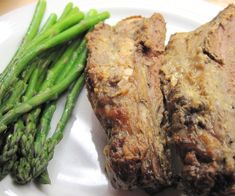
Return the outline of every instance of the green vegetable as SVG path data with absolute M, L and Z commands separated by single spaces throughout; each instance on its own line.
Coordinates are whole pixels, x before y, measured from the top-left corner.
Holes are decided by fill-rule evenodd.
M 66 102 L 63 113 L 57 125 L 56 130 L 51 138 L 48 139 L 44 145 L 45 146 L 41 146 L 38 142 L 34 145 L 36 145 L 35 149 L 38 149 L 37 156 L 36 156 L 34 161 L 35 167 L 34 167 L 32 172 L 34 177 L 38 177 L 46 168 L 48 164 L 48 163 L 52 158 L 54 153 L 54 149 L 56 145 L 60 142 L 63 137 L 63 133 L 65 128 L 65 126 L 69 119 L 73 110 L 76 101 L 78 96 L 82 89 L 84 82 L 85 78 L 84 74 L 82 74 L 79 79 L 75 82 L 72 88 L 67 97 L 67 101 Z M 40 135 L 40 137 L 44 137 L 45 139 L 44 135 Z M 41 138 L 36 141 L 38 141 L 42 140 L 42 138 Z
M 30 24 L 25 36 L 22 41 L 20 46 L 11 61 L 1 74 L 0 77 L 0 81 L 2 81 L 7 74 L 11 68 L 12 67 L 12 63 L 19 55 L 22 51 L 22 50 L 26 44 L 34 38 L 38 31 L 44 14 L 46 6 L 46 1 L 44 0 L 39 0 L 37 4 L 36 9 L 34 13 L 33 17 Z
M 78 96 L 82 89 L 85 80 L 84 71 L 87 56 L 87 52 L 85 34 L 89 31 L 99 22 L 103 21 L 109 17 L 109 12 L 98 13 L 96 10 L 92 9 L 85 15 L 80 11 L 78 7 L 74 7 L 72 3 L 67 4 L 58 20 L 56 14 L 51 14 L 45 23 L 43 27 L 39 30 L 45 10 L 46 0 L 39 0 L 30 25 L 22 42 L 14 57 L 0 76 L 0 132 L 1 136 L 0 141 L 1 152 L 0 157 L 0 179 L 4 178 L 10 171 L 16 183 L 20 184 L 24 184 L 34 179 L 37 183 L 46 184 L 51 183 L 47 169 L 47 165 L 53 156 L 55 146 L 61 141 L 67 123 L 70 117 L 76 102 Z M 48 134 L 53 116 L 60 95 L 68 90 L 67 98 L 62 115 L 52 136 L 48 140 Z
M 64 9 L 62 14 L 61 15 L 61 16 L 58 21 L 59 21 L 63 20 L 66 16 L 67 17 L 69 13 L 70 13 L 73 8 L 73 3 L 69 2 L 71 3 L 68 3 Z

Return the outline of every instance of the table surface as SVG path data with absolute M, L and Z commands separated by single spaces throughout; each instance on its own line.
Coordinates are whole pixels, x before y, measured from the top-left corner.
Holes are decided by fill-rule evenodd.
M 10 11 L 17 8 L 30 3 L 33 2 L 37 1 L 35 0 L 0 0 L 0 15 L 1 15 Z M 235 0 L 204 0 L 207 1 L 223 6 L 225 6 L 230 3 L 235 3 Z

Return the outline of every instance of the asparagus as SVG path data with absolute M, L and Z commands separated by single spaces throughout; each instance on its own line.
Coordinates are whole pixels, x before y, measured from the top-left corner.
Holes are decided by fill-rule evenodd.
M 64 109 L 64 111 L 61 118 L 60 119 L 55 132 L 52 137 L 54 141 L 55 139 L 57 144 L 62 140 L 64 130 L 67 123 L 71 115 L 76 102 L 78 96 L 81 91 L 85 80 L 85 77 L 84 72 L 80 77 L 75 83 L 72 87 L 70 92 L 68 95 L 66 103 Z
M 71 3 L 68 3 L 64 9 L 62 14 L 61 15 L 61 16 L 58 21 L 59 21 L 63 20 L 67 15 L 68 17 L 68 15 L 71 11 L 73 8 L 73 3 L 69 2 Z
M 51 101 L 53 102 L 47 104 L 45 109 L 42 115 L 40 122 L 40 128 L 38 133 L 37 134 L 36 138 L 43 138 L 41 140 L 37 140 L 35 141 L 34 156 L 36 156 L 41 149 L 37 148 L 43 146 L 46 140 L 46 137 L 50 129 L 50 123 L 53 116 L 54 112 L 56 108 L 56 103 L 55 101 Z M 45 170 L 42 174 L 35 179 L 36 182 L 42 184 L 50 184 L 50 180 L 49 175 L 47 170 Z M 26 181 L 23 177 L 23 181 L 19 175 L 18 180 L 18 182 L 20 178 L 21 183 L 25 183 L 30 180 L 32 180 L 28 178 Z M 32 161 L 33 163 L 33 159 L 29 160 L 31 162 L 30 166 L 32 167 L 30 168 L 34 167 Z M 17 166 L 20 167 L 20 166 L 21 165 Z M 31 175 L 29 174 L 28 174 L 29 176 Z M 37 146 L 36 144 L 37 142 Z M 39 136 L 40 134 L 40 137 Z
M 13 166 L 16 159 L 16 153 L 19 148 L 19 143 L 20 143 L 22 147 L 22 138 L 26 137 L 23 135 L 25 128 L 25 127 L 22 120 L 20 119 L 15 123 L 15 127 L 13 133 L 9 135 L 7 139 L 3 149 L 2 154 L 0 157 L 0 161 L 3 163 L 0 172 L 0 179 L 2 179 L 7 174 L 10 172 Z M 38 76 L 38 68 L 34 70 L 34 71 L 31 78 L 30 79 L 28 87 L 25 95 L 23 99 L 24 100 L 25 100 L 33 94 L 34 94 L 34 85 L 35 87 L 37 81 L 36 80 Z M 28 147 L 26 146 L 24 146 L 24 149 Z
M 0 156 L 1 167 L 0 172 L 0 179 L 1 179 L 7 174 L 10 172 L 16 159 L 16 153 L 18 149 L 19 145 L 18 144 L 21 139 L 22 136 L 25 128 L 22 120 L 20 118 L 16 123 L 14 127 L 14 131 L 8 135 L 5 145 L 1 148 L 3 148 L 2 153 Z M 13 91 L 13 93 L 6 103 L 5 103 L 3 108 L 2 109 L 3 112 L 11 107 L 18 102 L 24 92 L 26 85 L 26 84 L 30 78 L 31 74 L 34 75 L 31 78 L 31 82 L 29 82 L 29 85 L 27 89 L 27 92 L 23 99 L 27 99 L 25 98 L 31 96 L 29 92 L 33 92 L 34 90 L 32 83 L 32 81 L 36 82 L 35 79 L 35 73 L 39 72 L 37 71 L 39 70 L 35 70 L 37 64 L 41 62 L 37 60 L 30 66 L 29 66 L 27 70 L 23 73 L 22 78 L 16 85 L 16 90 Z M 22 84 L 23 87 L 24 85 L 24 89 L 20 88 Z M 46 61 L 47 63 L 50 58 L 49 57 Z M 42 66 L 43 70 L 44 66 Z M 34 70 L 33 74 L 32 73 Z
M 24 78 L 23 80 L 19 80 L 16 84 L 12 91 L 12 95 L 10 97 L 5 103 L 0 106 L 0 112 L 1 114 L 4 113 L 13 107 L 15 103 L 20 101 L 20 97 L 21 97 L 25 90 L 27 85 L 26 84 L 32 72 L 35 69 L 37 62 L 36 60 L 32 65 L 28 66 L 27 70 L 24 72 L 22 77 Z M 56 21 L 57 16 L 55 14 L 51 14 L 42 29 L 41 32 L 45 31 L 53 25 Z M 30 30 L 28 34 L 29 36 L 30 34 L 32 38 L 31 32 Z M 35 17 L 38 15 L 37 13 Z M 53 55 L 52 58 L 54 57 Z M 35 26 L 34 24 L 33 26 Z M 29 39 L 28 37 L 27 39 Z M 24 40 L 26 40 L 25 38 Z M 38 27 L 37 28 L 38 30 Z M 35 30 L 34 31 L 35 33 Z M 24 42 L 25 44 L 25 41 Z
M 64 68 L 65 67 L 66 67 L 70 60 L 73 55 L 74 51 L 79 43 L 80 41 L 81 40 L 77 40 L 68 46 L 68 47 L 61 57 L 56 63 L 49 71 L 48 69 L 48 73 L 46 78 L 42 85 L 41 90 L 42 91 L 49 87 L 53 85 L 55 80 L 57 76 L 61 74 Z
M 36 109 L 26 115 L 26 127 L 23 136 L 21 137 L 20 144 L 20 148 L 18 153 L 20 154 L 20 158 L 14 165 L 14 172 L 18 166 L 19 163 L 21 167 L 26 167 L 27 163 L 26 162 L 30 163 L 30 159 L 32 159 L 33 154 L 33 150 L 32 148 L 37 127 L 37 120 L 41 110 L 40 108 L 36 108 Z M 24 100 L 25 101 L 31 97 L 36 94 L 39 89 L 40 88 L 36 88 L 40 82 L 40 75 L 44 72 L 46 72 L 46 67 L 50 64 L 52 60 L 55 55 L 53 53 L 48 57 L 50 58 L 42 59 L 42 63 L 39 63 L 38 68 L 34 72 L 31 78 L 27 91 L 25 95 Z M 31 179 L 31 175 L 29 173 L 28 177 L 26 174 L 23 179 Z M 17 175 L 14 175 L 15 181 L 17 181 Z M 27 168 L 31 168 L 29 164 Z M 22 164 L 22 159 L 24 164 L 23 166 Z
M 16 153 L 20 146 L 21 152 L 21 154 L 27 155 L 27 151 L 28 153 L 30 148 L 31 150 L 30 141 L 32 141 L 32 136 L 28 133 L 26 138 L 25 130 L 33 130 L 35 126 L 31 124 L 33 123 L 29 123 L 33 119 L 35 123 L 35 119 L 38 114 L 38 111 L 34 111 L 33 116 L 28 115 L 27 121 L 28 120 L 27 126 L 25 128 L 21 119 L 20 119 L 16 122 L 15 127 L 13 133 L 9 135 L 5 145 L 4 146 L 0 159 L 3 163 L 0 172 L 0 177 L 4 177 L 5 175 L 11 171 L 13 164 L 12 162 L 15 162 Z M 36 90 L 35 86 L 37 85 L 37 81 L 42 71 L 40 70 L 43 70 L 49 65 L 52 60 L 54 56 L 53 52 L 48 58 L 39 60 L 40 61 L 35 62 L 35 65 L 37 62 L 36 68 L 33 72 L 28 85 L 27 90 L 23 98 L 24 102 L 26 100 L 36 93 L 35 88 Z M 26 73 L 27 78 L 23 78 L 24 80 L 28 80 L 28 77 Z
M 53 13 L 53 14 L 50 15 L 45 24 L 41 30 L 40 32 L 41 34 L 48 30 L 49 29 L 56 23 L 57 19 L 57 15 Z
M 24 129 L 24 125 L 22 120 L 19 120 L 15 125 L 13 134 L 9 134 L 7 138 L 6 143 L 3 148 L 2 155 L 1 153 L 0 160 L 1 164 L 0 171 L 0 180 L 4 178 L 11 170 L 16 160 L 16 153 L 18 149 L 18 143 L 23 134 Z
M 37 35 L 42 19 L 43 18 L 46 6 L 46 0 L 39 0 L 34 14 L 32 20 L 32 21 L 29 27 L 25 37 L 24 37 L 21 47 L 30 41 Z
M 48 162 L 52 159 L 55 146 L 59 143 L 63 136 L 64 129 L 73 109 L 77 97 L 82 88 L 84 81 L 84 73 L 80 76 L 79 80 L 75 81 L 83 71 L 87 53 L 85 38 L 81 41 L 78 36 L 86 32 L 99 22 L 109 17 L 109 13 L 105 12 L 97 14 L 96 10 L 90 10 L 85 18 L 82 12 L 71 3 L 68 3 L 58 21 L 56 14 L 51 14 L 44 26 L 36 37 L 41 20 L 39 16 L 37 31 L 36 24 L 32 31 L 32 38 L 29 37 L 30 43 L 25 38 L 20 48 L 6 70 L 4 74 L 0 75 L 0 104 L 5 99 L 7 104 L 15 102 L 15 108 L 8 107 L 0 118 L 0 133 L 8 134 L 9 125 L 16 121 L 13 132 L 9 134 L 0 157 L 0 178 L 4 176 L 14 167 L 15 181 L 23 184 L 35 177 L 41 183 L 49 183 L 50 181 L 47 169 Z M 35 70 L 29 63 L 34 58 L 40 56 L 45 51 L 51 50 L 61 44 L 65 44 L 69 45 L 61 58 L 57 59 L 46 76 L 42 66 L 37 66 Z M 55 131 L 51 138 L 47 139 L 47 135 L 50 128 L 50 122 L 56 107 L 56 101 L 59 95 L 67 89 L 71 84 L 71 86 L 60 122 L 58 123 Z M 21 103 L 17 103 L 23 91 L 19 95 L 14 91 L 10 94 L 9 87 L 18 81 L 20 82 L 25 80 L 30 77 L 30 80 L 26 92 Z M 40 122 L 40 126 L 37 125 L 37 120 L 41 111 L 43 102 L 45 106 Z M 42 7 L 40 12 L 42 17 L 44 12 Z M 69 44 L 67 43 L 74 39 L 76 41 Z M 26 128 L 22 120 L 26 120 Z M 24 114 L 24 119 L 18 118 Z M 45 3 L 45 0 L 40 0 L 40 2 Z M 31 77 L 32 70 L 34 70 Z
M 57 96 L 63 92 L 76 78 L 78 73 L 79 73 L 79 69 L 76 69 L 76 70 L 68 75 L 60 84 L 57 84 L 50 88 L 36 95 L 28 100 L 16 105 L 16 107 L 10 110 L 0 118 L 0 133 L 2 133 L 5 129 L 6 131 L 7 125 L 8 125 L 16 120 L 16 118 L 25 113 L 28 112 L 37 106 L 43 103 L 44 103 L 54 97 Z
M 85 52 L 86 45 L 86 41 L 84 37 L 83 39 L 77 50 L 75 52 L 69 63 L 68 65 L 67 63 L 67 65 L 62 73 L 63 74 L 58 75 L 57 81 L 55 82 L 58 82 L 65 77 L 66 77 L 66 76 L 71 70 L 71 66 L 73 66 L 76 60 L 77 62 L 78 63 L 83 64 L 83 61 L 81 61 L 82 58 L 84 60 L 85 55 L 86 57 L 86 50 Z M 85 18 L 86 19 L 96 16 L 98 14 L 96 10 L 94 9 L 90 9 L 92 10 L 89 10 Z M 82 52 L 83 50 L 83 55 L 79 56 Z M 80 61 L 79 62 L 79 58 L 81 58 L 80 60 Z
M 40 157 L 43 151 L 45 150 L 43 146 L 45 145 L 46 139 L 49 129 L 51 119 L 55 110 L 55 101 L 51 104 L 47 105 L 46 110 L 45 110 L 40 123 L 41 127 L 40 132 L 37 134 L 35 142 L 34 155 L 35 159 L 34 157 L 33 159 L 31 155 L 28 156 L 31 157 L 27 159 L 25 158 L 20 160 L 15 170 L 15 174 L 17 183 L 22 184 L 26 183 L 32 179 L 30 178 L 35 178 L 39 176 L 39 173 L 37 176 L 33 175 L 34 171 L 37 166 L 37 157 Z M 73 73 L 74 68 L 78 68 L 77 69 L 80 74 L 81 72 L 84 67 L 87 53 L 87 49 L 84 49 L 85 45 L 85 40 L 83 40 L 79 46 L 76 51 L 74 57 L 77 61 L 71 61 L 75 65 L 71 66 L 67 66 L 68 68 L 70 67 L 71 72 L 69 73 Z M 72 100 L 75 102 L 75 100 L 71 99 L 77 94 L 73 91 L 75 90 L 79 90 L 77 86 L 78 84 L 74 86 L 74 90 L 71 91 L 71 95 L 68 96 L 68 100 L 66 103 L 66 108 L 67 108 L 65 113 L 62 117 L 60 121 L 63 122 L 58 124 L 57 131 L 61 133 L 71 113 L 70 113 L 72 109 L 70 109 L 74 106 L 71 104 Z M 47 171 L 40 171 L 40 175 L 42 172 L 43 174 L 41 179 L 41 175 L 38 179 L 41 183 L 48 183 L 50 182 L 49 177 L 46 172 Z M 50 85 L 52 81 L 48 80 L 44 83 L 48 85 L 45 86 L 50 86 Z M 31 167 L 31 171 L 30 169 L 24 170 L 21 168 L 27 165 L 27 168 Z M 64 80 L 63 76 L 61 76 L 59 81 L 63 81 Z M 56 133 L 54 137 L 58 138 L 57 134 Z M 81 85 L 81 83 L 80 79 L 78 83 Z M 78 58 L 76 52 L 80 55 L 79 56 Z M 56 78 L 54 77 L 49 77 L 54 79 Z M 51 152 L 52 151 L 54 150 L 50 148 Z M 51 159 L 49 157 L 48 161 Z M 46 169 L 45 167 L 44 170 Z
M 57 125 L 56 130 L 52 136 L 52 137 L 48 139 L 43 147 L 38 153 L 34 160 L 34 165 L 32 173 L 33 177 L 38 177 L 45 170 L 47 166 L 49 161 L 53 158 L 54 150 L 55 146 L 60 142 L 63 137 L 63 133 L 66 125 L 70 117 L 76 102 L 78 96 L 83 86 L 85 78 L 84 74 L 83 73 L 77 81 L 76 81 L 68 95 L 67 98 L 63 113 Z M 37 142 L 36 145 L 38 145 Z M 39 149 L 39 147 L 36 148 Z
M 2 153 L 0 156 L 0 161 L 1 165 L 0 172 L 0 180 L 4 178 L 11 170 L 16 160 L 16 153 L 18 149 L 18 144 L 23 134 L 24 129 L 24 125 L 22 120 L 19 119 L 17 123 L 14 125 L 14 129 L 13 132 L 8 135 L 5 143 L 2 147 Z M 13 91 L 13 93 L 6 103 L 2 106 L 4 106 L 1 111 L 5 112 L 5 111 L 14 106 L 15 103 L 18 102 L 25 90 L 27 81 L 28 81 L 30 76 L 32 72 L 35 67 L 36 63 L 34 63 L 32 67 L 31 65 L 25 72 L 22 78 L 16 85 L 16 90 Z M 22 88 L 20 87 L 23 86 Z
M 46 5 L 46 1 L 44 0 L 39 0 L 36 7 L 34 14 L 28 29 L 24 38 L 23 39 L 21 44 L 18 49 L 13 58 L 6 68 L 5 69 L 0 76 L 0 81 L 2 81 L 7 74 L 9 70 L 10 70 L 12 66 L 12 62 L 16 59 L 22 50 L 25 45 L 34 38 L 37 33 L 39 28 L 45 11 Z
M 35 178 L 35 182 L 38 184 L 51 184 L 51 181 L 49 176 L 48 171 L 46 168 L 39 176 Z
M 84 38 L 77 51 L 80 55 L 77 57 L 76 62 L 73 63 L 74 65 L 78 67 L 80 71 L 84 68 L 85 63 L 87 54 L 87 51 L 85 47 L 86 42 Z M 46 130 L 42 131 L 37 135 L 35 143 L 35 152 L 38 152 L 34 154 L 41 154 L 37 151 L 41 150 L 45 142 L 47 134 L 49 129 Z M 59 122 L 57 131 L 61 133 L 63 129 L 67 122 L 67 121 L 64 119 L 68 119 L 70 115 L 69 111 L 67 114 L 67 118 L 65 114 L 63 114 L 63 116 Z M 40 182 L 46 184 L 50 182 L 49 180 L 49 176 L 46 177 L 46 176 L 45 172 L 42 172 L 42 180 L 41 178 L 41 174 L 38 178 Z M 64 71 L 62 75 L 61 74 L 59 78 L 57 78 L 58 82 L 64 78 L 72 69 L 72 67 L 67 66 L 67 71 Z M 75 102 L 75 100 L 72 101 L 72 96 L 67 96 L 69 97 L 66 103 L 66 108 L 69 108 L 68 105 L 71 105 L 71 107 L 73 106 L 69 103 Z M 79 87 L 75 85 L 73 90 L 72 91 L 76 90 Z M 50 121 L 47 122 L 43 124 L 46 126 L 48 126 L 45 124 L 49 124 Z M 75 94 L 75 92 L 71 92 L 71 94 Z M 49 116 L 52 117 L 52 116 L 53 115 Z
M 84 20 L 80 23 L 61 33 L 50 39 L 47 39 L 42 43 L 35 46 L 29 50 L 25 50 L 25 55 L 18 61 L 17 65 L 14 70 L 10 70 L 8 76 L 2 83 L 0 87 L 0 98 L 2 97 L 9 86 L 13 83 L 15 78 L 20 74 L 30 60 L 31 60 L 38 55 L 44 51 L 57 45 L 65 42 L 72 39 L 73 38 L 79 34 L 85 31 L 97 23 L 109 17 L 109 13 L 108 12 L 104 12 L 100 14 L 93 18 L 89 18 Z M 56 33 L 56 29 L 54 29 L 55 31 Z
M 31 167 L 31 161 L 33 152 L 31 147 L 34 141 L 34 136 L 36 133 L 36 120 L 41 110 L 40 106 L 35 110 L 36 114 L 32 112 L 28 114 L 26 132 L 24 136 L 22 138 L 21 157 L 19 161 L 15 165 L 15 169 L 14 176 L 15 180 L 19 183 L 21 183 L 21 181 L 26 181 L 31 179 L 31 174 L 29 173 L 25 173 L 23 176 L 19 177 L 17 167 L 22 167 L 28 164 L 28 167 Z M 74 51 L 77 46 L 80 42 L 80 40 L 76 40 L 78 41 L 75 41 L 69 46 L 61 57 L 55 64 L 48 72 L 46 80 L 44 81 L 42 87 L 39 89 L 42 91 L 53 85 L 56 78 L 56 75 L 60 75 L 62 71 L 62 69 L 66 64 L 70 62 L 71 56 L 73 56 Z M 48 107 L 49 112 L 51 113 L 51 117 L 50 118 L 48 112 L 45 113 L 44 121 L 40 121 L 45 125 L 45 120 L 49 123 L 54 112 L 55 108 L 55 104 L 50 104 Z M 42 127 L 44 132 L 45 127 Z M 44 175 L 44 180 L 46 179 L 45 176 L 47 175 Z M 27 171 L 30 172 L 30 170 Z
M 41 126 L 39 133 L 37 135 L 35 143 L 35 154 L 39 154 L 37 152 L 39 151 L 44 144 L 46 140 L 47 135 L 50 128 L 50 122 L 54 112 L 56 108 L 56 102 L 53 102 L 48 104 L 43 115 L 42 116 L 40 124 Z M 56 78 L 56 83 L 60 81 L 67 75 L 69 70 L 74 63 L 75 65 L 75 61 L 78 59 L 78 55 L 84 50 L 85 46 L 85 41 L 83 40 L 79 46 L 73 53 L 73 54 L 67 64 L 63 72 L 59 74 L 54 75 L 54 76 L 58 75 L 58 77 L 57 78 L 53 77 L 49 77 L 49 78 L 45 84 L 47 84 L 43 87 L 48 86 L 53 83 Z M 46 169 L 41 175 L 37 177 L 36 181 L 42 184 L 48 184 L 50 183 L 50 179 Z
M 27 169 L 28 170 L 21 169 L 25 167 L 27 168 L 33 167 L 32 166 L 32 157 L 29 151 L 27 151 L 29 152 L 24 154 L 26 154 L 25 159 L 24 157 L 20 159 L 18 164 L 16 165 L 15 174 L 14 172 L 15 180 L 16 182 L 22 184 L 22 183 L 26 183 L 28 181 L 32 178 L 31 174 L 31 170 Z M 49 123 L 55 110 L 55 103 L 48 105 L 48 107 L 45 112 L 41 121 L 41 130 L 40 132 L 44 134 L 44 141 L 45 139 L 50 127 L 49 126 L 50 123 Z M 52 74 L 48 74 L 48 75 L 52 76 L 48 78 L 51 80 L 46 80 L 45 83 L 46 84 L 44 88 L 51 86 L 53 83 L 53 78 L 55 79 L 54 75 Z M 43 178 L 40 177 L 39 180 L 42 182 L 47 183 L 51 182 L 49 180 L 49 176 L 44 172 Z M 72 48 L 74 49 L 77 44 L 75 41 Z M 66 58 L 67 56 L 68 55 L 64 55 L 62 59 Z M 27 141 L 23 141 L 22 143 L 28 143 Z M 56 70 L 57 66 L 54 67 L 54 70 Z M 24 175 L 22 175 L 22 173 L 24 170 Z M 36 154 L 36 150 L 35 148 L 35 152 Z M 64 61 L 65 60 L 61 61 L 64 62 Z M 33 142 L 29 143 L 32 144 L 32 143 Z
M 55 103 L 52 104 L 48 104 L 45 114 L 46 115 L 42 115 L 41 123 L 40 123 L 42 128 L 41 129 L 36 138 L 35 145 L 35 154 L 39 154 L 38 152 L 40 151 L 46 140 L 47 135 L 50 128 L 50 122 L 54 112 L 55 108 Z M 85 63 L 86 56 L 84 56 L 84 53 L 86 42 L 84 38 L 83 40 L 78 48 L 73 55 L 69 63 L 66 67 L 63 73 L 58 76 L 60 77 L 57 77 L 56 83 L 64 79 L 65 76 L 70 72 L 72 67 L 75 63 L 76 66 L 77 64 L 82 65 L 80 64 L 84 65 Z M 42 184 L 48 184 L 50 183 L 50 179 L 46 169 L 42 174 L 37 177 L 36 181 Z M 78 56 L 80 53 L 80 57 Z M 50 111 L 52 110 L 53 112 Z M 81 54 L 82 52 L 82 56 Z M 48 113 L 47 111 L 48 109 Z
M 46 31 L 45 31 L 37 36 L 25 49 L 26 50 L 30 50 L 38 44 L 42 43 L 42 41 L 47 40 L 47 39 L 55 36 L 58 35 L 65 30 L 79 22 L 84 18 L 84 14 L 82 12 L 78 12 L 71 15 L 69 16 L 59 22 L 58 22 Z
M 23 70 L 25 71 L 21 74 L 20 79 L 25 81 L 27 83 L 31 76 L 31 75 L 36 67 L 37 63 L 35 62 L 34 62 L 29 66 L 27 66 L 26 70 Z
M 20 80 L 19 80 L 14 88 L 12 88 L 12 93 L 10 97 L 5 101 L 5 103 L 0 106 L 0 113 L 1 115 L 5 113 L 9 110 L 13 108 L 16 102 L 19 102 L 22 95 L 25 91 L 27 86 L 25 82 L 26 81 Z
M 13 84 L 16 79 L 17 76 L 21 73 L 28 63 L 30 61 L 45 50 L 49 49 L 68 40 L 69 38 L 66 40 L 59 43 L 54 43 L 53 45 L 47 44 L 47 40 L 55 34 L 59 33 L 65 29 L 78 22 L 83 18 L 83 12 L 82 14 L 81 12 L 67 18 L 59 23 L 54 25 L 46 31 L 35 38 L 30 44 L 26 44 L 26 46 L 22 46 L 20 51 L 24 50 L 23 51 L 23 54 L 19 52 L 19 53 L 9 65 L 12 68 L 5 71 L 7 71 L 0 87 L 0 100 L 2 99 L 1 98 L 5 93 L 9 86 Z
M 72 73 L 65 79 L 59 84 L 56 85 L 52 87 L 46 91 L 42 92 L 23 103 L 18 105 L 15 109 L 11 110 L 6 117 L 1 120 L 0 119 L 0 124 L 7 124 L 2 121 L 8 122 L 7 121 L 11 120 L 20 115 L 27 112 L 37 106 L 43 103 L 53 97 L 62 92 L 76 79 L 78 75 L 78 71 L 76 71 Z M 16 168 L 14 172 L 16 182 L 23 184 L 27 182 L 33 177 L 37 177 L 39 174 L 37 176 L 32 174 L 34 173 L 29 169 L 31 168 L 30 163 L 30 162 L 23 157 L 23 158 L 19 160 L 19 162 L 15 168 Z M 53 140 L 48 142 L 48 147 L 44 150 L 48 150 L 52 151 L 51 147 L 55 146 L 53 145 L 55 141 L 55 140 Z M 53 154 L 51 153 L 46 157 L 50 160 L 51 158 L 49 157 Z M 33 165 L 36 165 L 36 162 L 34 160 Z M 40 174 L 42 171 L 40 169 Z M 43 169 L 45 169 L 44 165 Z M 39 169 L 42 168 L 41 166 Z M 4 128 L 5 129 L 6 125 Z

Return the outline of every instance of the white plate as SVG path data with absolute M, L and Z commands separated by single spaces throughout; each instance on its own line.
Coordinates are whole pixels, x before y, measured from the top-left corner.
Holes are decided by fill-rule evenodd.
M 130 192 L 128 191 L 117 191 L 113 189 L 106 177 L 104 171 L 104 159 L 102 151 L 106 141 L 106 137 L 89 104 L 86 94 L 85 88 L 79 98 L 71 119 L 67 125 L 63 141 L 57 146 L 54 158 L 49 165 L 49 173 L 52 181 L 51 185 L 36 186 L 34 183 L 24 186 L 18 186 L 14 184 L 9 176 L 0 183 L 0 195 L 15 196 L 42 196 L 46 195 L 55 196 L 145 196 L 148 195 L 142 191 L 138 190 Z M 132 15 L 140 15 L 149 16 L 156 11 L 162 13 L 167 23 L 167 38 L 173 33 L 179 31 L 190 31 L 213 18 L 222 8 L 213 5 L 199 0 L 182 0 L 178 1 L 174 0 L 101 0 L 88 0 L 84 1 L 74 0 L 74 4 L 78 6 L 85 11 L 91 8 L 95 8 L 99 10 L 107 10 L 111 12 L 112 17 L 107 22 L 113 24 L 124 17 Z M 35 5 L 29 5 L 0 17 L 0 72 L 6 66 L 16 49 L 25 32 L 33 13 Z M 68 1 L 64 0 L 48 0 L 46 16 L 51 12 L 60 13 Z M 55 125 L 63 106 L 64 99 L 58 104 L 58 108 L 52 123 L 52 129 L 54 129 Z M 158 194 L 159 196 L 174 195 L 179 195 L 176 190 L 171 190 Z

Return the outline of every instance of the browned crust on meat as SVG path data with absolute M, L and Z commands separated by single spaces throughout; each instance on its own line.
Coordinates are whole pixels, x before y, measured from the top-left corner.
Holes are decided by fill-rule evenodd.
M 160 83 L 158 75 L 163 58 L 165 35 L 165 24 L 164 20 L 160 14 L 155 14 L 150 18 L 145 18 L 138 16 L 130 17 L 121 21 L 114 27 L 104 24 L 99 25 L 87 36 L 88 42 L 89 56 L 86 70 L 87 78 L 86 84 L 88 91 L 88 97 L 97 116 L 104 128 L 110 140 L 104 150 L 106 158 L 106 169 L 109 177 L 116 188 L 129 189 L 140 187 L 152 192 L 158 191 L 171 184 L 171 173 L 168 159 L 169 153 L 166 148 L 165 134 L 160 131 L 160 124 L 162 120 L 163 108 L 162 95 L 160 89 Z
M 181 176 L 187 192 L 191 195 L 207 195 L 216 194 L 220 195 L 224 194 L 229 186 L 234 183 L 235 177 L 235 129 L 234 125 L 235 119 L 235 66 L 235 5 L 230 5 L 210 22 L 192 32 L 186 33 L 178 33 L 172 36 L 166 50 L 165 62 L 161 70 L 162 80 L 162 89 L 164 93 L 166 101 L 166 108 L 168 112 L 168 132 L 172 142 L 177 148 L 181 158 L 182 168 Z

